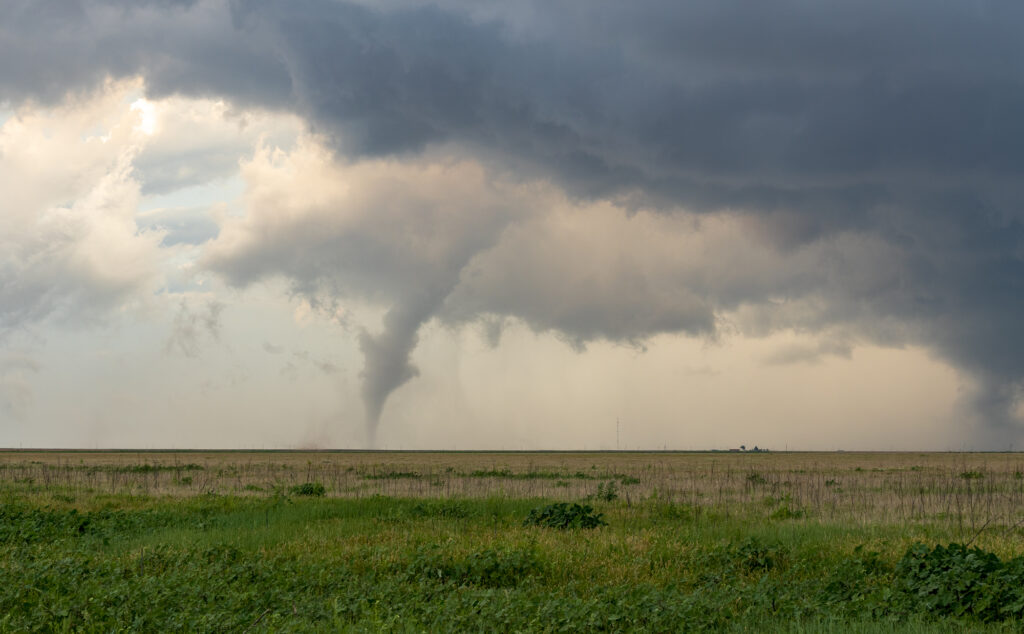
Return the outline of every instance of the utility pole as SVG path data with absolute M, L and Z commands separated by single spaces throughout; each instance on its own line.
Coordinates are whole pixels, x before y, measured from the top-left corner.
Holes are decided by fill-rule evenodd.
M 620 422 L 617 416 L 616 423 L 616 447 L 617 451 L 620 450 Z

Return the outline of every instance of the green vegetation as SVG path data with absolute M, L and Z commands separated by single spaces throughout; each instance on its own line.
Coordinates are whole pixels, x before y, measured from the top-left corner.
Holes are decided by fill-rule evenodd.
M 603 519 L 601 513 L 596 513 L 591 505 L 586 505 L 562 503 L 556 503 L 533 509 L 524 521 L 524 526 L 536 526 L 560 529 L 591 529 L 608 525 Z
M 307 482 L 302 484 L 291 487 L 290 491 L 292 495 L 312 497 L 321 497 L 325 494 L 326 490 L 325 486 L 321 483 L 317 482 Z
M 346 491 L 309 464 L 294 467 L 295 480 L 258 486 L 239 477 L 249 463 L 211 465 L 188 471 L 203 484 L 193 489 L 179 485 L 148 495 L 135 483 L 182 475 L 175 472 L 98 471 L 109 476 L 151 478 L 121 481 L 122 492 L 94 487 L 98 476 L 78 469 L 75 481 L 37 465 L 8 469 L 0 481 L 0 632 L 47 631 L 630 631 L 768 631 L 815 632 L 1020 631 L 1024 622 L 1024 564 L 1017 467 L 951 464 L 944 471 L 884 468 L 837 472 L 774 463 L 706 473 L 715 489 L 732 487 L 718 498 L 644 486 L 658 474 L 645 464 L 607 468 L 510 468 L 508 473 L 623 473 L 642 481 L 623 489 L 621 477 L 581 479 L 580 488 L 550 487 L 573 497 L 531 496 L 484 489 L 486 496 L 450 495 L 424 480 L 474 473 L 452 457 L 452 470 L 409 463 L 356 469 L 343 488 L 371 473 L 423 473 L 423 481 L 412 481 L 422 495 L 389 496 Z M 917 521 L 894 520 L 874 509 L 932 500 L 935 491 L 949 491 L 948 511 L 938 515 L 930 505 Z M 861 514 L 832 517 L 831 509 L 856 502 Z M 210 493 L 217 482 L 234 482 L 233 494 Z M 798 476 L 821 484 L 815 488 L 786 485 Z M 464 480 L 485 488 L 487 478 L 468 476 Z M 966 470 L 985 473 L 984 479 L 960 477 Z

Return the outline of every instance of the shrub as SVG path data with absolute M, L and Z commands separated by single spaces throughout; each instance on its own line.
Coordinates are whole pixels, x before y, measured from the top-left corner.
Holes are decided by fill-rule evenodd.
M 767 545 L 754 538 L 749 538 L 739 544 L 730 546 L 727 550 L 728 555 L 741 569 L 747 572 L 767 572 L 776 567 L 785 557 L 785 550 L 777 545 Z
M 599 483 L 597 491 L 594 497 L 599 500 L 610 502 L 616 500 L 618 497 L 617 484 L 613 481 Z
M 1020 557 L 1004 562 L 994 553 L 952 542 L 946 547 L 938 545 L 931 549 L 923 544 L 916 544 L 910 548 L 896 567 L 895 575 L 905 608 L 938 616 L 973 617 L 985 621 L 1021 618 L 1024 614 L 1024 590 L 1021 583 L 1024 578 L 1024 558 Z
M 807 514 L 801 509 L 787 504 L 783 504 L 770 514 L 770 519 L 777 520 L 799 519 L 804 517 Z
M 580 528 L 591 529 L 606 525 L 601 513 L 595 513 L 593 508 L 588 505 L 561 503 L 555 503 L 547 506 L 531 510 L 529 515 L 524 521 L 524 526 L 537 526 L 561 529 Z
M 294 495 L 301 496 L 320 497 L 324 495 L 326 490 L 323 484 L 316 482 L 308 482 L 291 487 L 290 492 Z

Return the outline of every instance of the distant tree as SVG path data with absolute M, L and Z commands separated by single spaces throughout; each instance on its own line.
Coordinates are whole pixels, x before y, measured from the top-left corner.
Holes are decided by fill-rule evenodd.
M 740 450 L 742 451 L 746 451 L 746 449 L 745 445 L 740 445 Z

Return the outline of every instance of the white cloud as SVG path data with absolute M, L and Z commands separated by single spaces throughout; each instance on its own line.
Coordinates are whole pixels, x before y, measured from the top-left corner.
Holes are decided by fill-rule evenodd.
M 146 136 L 139 128 L 139 113 L 121 102 L 131 87 L 110 85 L 102 94 L 86 102 L 72 101 L 48 111 L 23 111 L 0 126 L 0 187 L 5 199 L 0 211 L 0 332 L 56 315 L 85 322 L 106 310 L 118 307 L 143 289 L 153 289 L 158 279 L 158 245 L 162 236 L 157 232 L 139 233 L 134 218 L 139 198 L 139 185 L 132 177 L 132 162 Z

